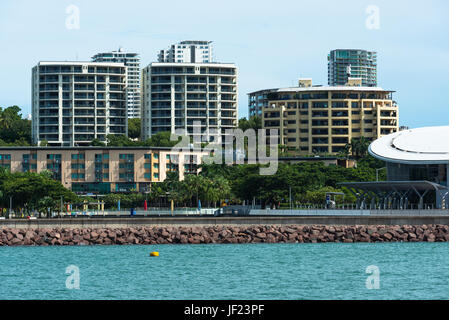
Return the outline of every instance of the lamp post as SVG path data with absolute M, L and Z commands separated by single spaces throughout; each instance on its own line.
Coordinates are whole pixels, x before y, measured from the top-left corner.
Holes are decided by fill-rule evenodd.
M 291 186 L 289 186 L 289 198 L 290 208 L 290 212 L 292 209 L 292 197 Z
M 387 168 L 385 167 L 381 167 L 383 168 L 376 169 L 376 181 L 379 181 L 378 174 L 380 170 L 385 169 Z
M 10 196 L 10 205 L 9 210 L 7 214 L 7 219 L 9 219 L 12 212 L 12 198 L 14 197 Z

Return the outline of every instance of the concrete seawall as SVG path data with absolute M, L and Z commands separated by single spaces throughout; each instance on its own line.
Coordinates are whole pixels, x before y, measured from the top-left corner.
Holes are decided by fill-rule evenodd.
M 265 225 L 320 225 L 335 226 L 374 225 L 449 225 L 449 215 L 415 216 L 410 215 L 406 216 L 402 215 L 388 216 L 383 215 L 375 216 L 292 216 L 284 217 L 262 216 L 228 217 L 179 217 L 111 218 L 78 218 L 70 219 L 66 218 L 56 219 L 42 219 L 34 220 L 18 219 L 0 220 L 0 228 L 27 229 L 54 228 L 122 228 L 137 227 L 170 226 L 174 227 L 181 226 L 242 226 Z

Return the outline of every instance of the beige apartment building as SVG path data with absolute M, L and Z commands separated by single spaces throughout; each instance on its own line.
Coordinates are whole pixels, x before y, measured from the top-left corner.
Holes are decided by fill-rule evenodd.
M 298 87 L 279 89 L 272 89 L 267 92 L 268 107 L 262 107 L 262 129 L 279 129 L 279 143 L 284 145 L 290 150 L 295 150 L 301 155 L 326 154 L 336 154 L 344 149 L 347 143 L 350 143 L 352 138 L 359 138 L 363 136 L 371 141 L 399 130 L 399 109 L 392 97 L 394 91 L 384 90 L 378 87 L 362 87 L 360 79 L 349 79 L 348 85 L 331 87 L 321 86 L 312 86 L 312 79 L 300 79 Z
M 113 192 L 128 192 L 132 190 L 143 192 L 149 191 L 150 183 L 165 181 L 168 172 L 178 172 L 181 180 L 188 174 L 197 174 L 203 157 L 207 152 L 194 149 L 190 151 L 178 150 L 174 151 L 170 148 L 142 147 L 14 147 L 0 147 L 0 166 L 7 168 L 14 172 L 41 172 L 45 170 L 52 172 L 54 178 L 62 183 L 64 187 L 78 193 L 96 193 L 103 194 Z

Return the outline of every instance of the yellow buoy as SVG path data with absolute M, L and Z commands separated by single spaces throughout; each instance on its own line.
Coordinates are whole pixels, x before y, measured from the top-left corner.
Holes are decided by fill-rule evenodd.
M 159 256 L 159 252 L 151 252 L 150 255 L 152 257 L 158 257 Z

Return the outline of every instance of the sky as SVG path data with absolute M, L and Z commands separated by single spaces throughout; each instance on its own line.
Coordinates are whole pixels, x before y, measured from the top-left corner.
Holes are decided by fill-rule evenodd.
M 216 61 L 235 63 L 239 70 L 239 118 L 248 116 L 248 93 L 262 89 L 295 86 L 298 78 L 313 78 L 313 83 L 327 85 L 327 55 L 332 49 L 344 48 L 373 50 L 378 52 L 378 85 L 384 89 L 396 91 L 394 98 L 399 106 L 400 124 L 411 128 L 438 125 L 449 125 L 449 18 L 449 0 L 386 0 L 314 0 L 239 1 L 181 0 L 162 1 L 70 0 L 0 0 L 0 106 L 20 105 L 25 116 L 31 112 L 31 69 L 40 61 L 89 61 L 95 53 L 116 50 L 121 46 L 128 51 L 141 53 L 141 68 L 156 60 L 158 51 L 182 40 L 213 40 Z M 74 5 L 79 11 L 79 28 L 74 28 L 73 11 L 69 11 Z

